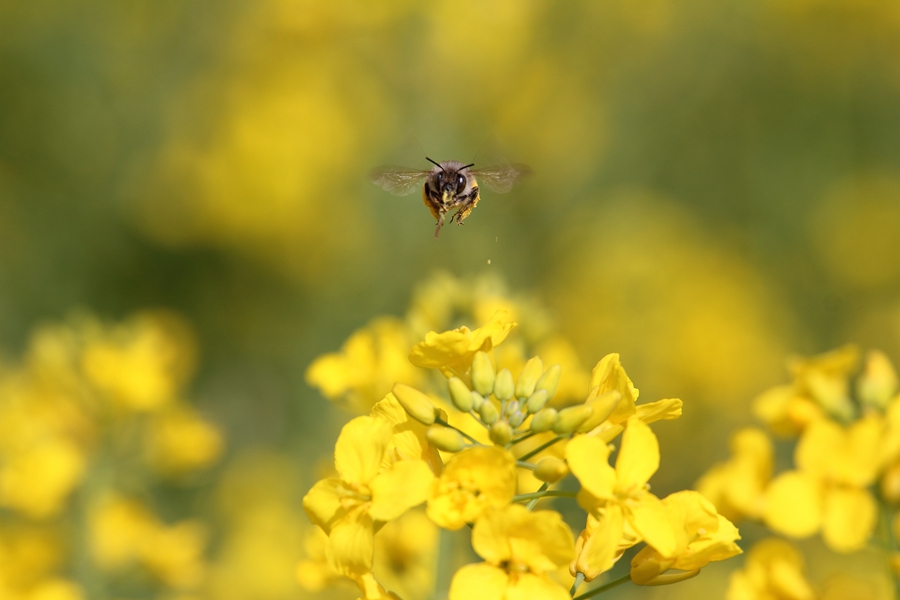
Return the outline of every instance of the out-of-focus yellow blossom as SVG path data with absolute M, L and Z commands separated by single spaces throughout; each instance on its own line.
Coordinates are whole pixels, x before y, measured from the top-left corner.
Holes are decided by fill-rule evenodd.
M 490 508 L 499 508 L 510 503 L 516 491 L 517 476 L 515 459 L 508 451 L 494 447 L 474 447 L 462 451 L 451 458 L 441 475 L 435 483 L 428 501 L 427 513 L 432 520 L 442 527 L 453 530 L 461 528 L 467 523 L 475 522 L 478 517 Z
M 415 387 L 422 381 L 422 371 L 411 364 L 408 358 L 408 349 L 414 343 L 408 327 L 402 320 L 389 317 L 376 318 L 363 328 L 353 333 L 345 342 L 340 351 L 319 356 L 306 370 L 307 383 L 320 389 L 327 398 L 344 402 L 357 411 L 367 411 L 376 402 L 385 396 L 396 382 L 402 382 Z
M 327 554 L 330 563 L 339 573 L 350 576 L 358 576 L 371 571 L 373 558 L 373 540 L 376 521 L 389 521 L 397 518 L 408 509 L 425 501 L 434 476 L 427 463 L 420 459 L 400 460 L 383 470 L 383 464 L 391 443 L 393 432 L 392 424 L 388 421 L 371 417 L 357 417 L 344 426 L 335 447 L 335 466 L 339 475 L 318 482 L 304 498 L 303 505 L 309 517 L 329 535 Z
M 717 513 L 714 506 L 696 491 L 681 491 L 662 499 L 675 535 L 675 550 L 671 555 L 665 556 L 651 546 L 646 546 L 631 560 L 631 580 L 639 585 L 660 585 L 674 583 L 698 574 L 700 569 L 711 562 L 725 560 L 742 552 L 736 543 L 740 536 L 736 527 L 727 519 Z M 669 569 L 675 569 L 681 572 L 668 573 Z
M 485 600 L 529 599 L 538 600 L 565 600 L 570 598 L 568 591 L 547 576 L 548 572 L 570 561 L 574 553 L 572 533 L 559 514 L 552 511 L 529 512 L 525 507 L 513 504 L 484 514 L 475 524 L 472 534 L 472 547 L 486 562 L 465 566 L 456 573 L 451 583 L 449 600 L 467 600 L 478 598 Z
M 189 406 L 180 404 L 165 409 L 152 417 L 147 426 L 146 449 L 149 464 L 161 475 L 179 475 L 211 466 L 220 457 L 224 445 L 222 435 L 217 428 L 203 419 Z
M 856 346 L 848 345 L 814 357 L 795 357 L 789 360 L 788 367 L 793 377 L 793 383 L 789 386 L 777 386 L 765 392 L 754 401 L 754 413 L 776 433 L 783 435 L 795 435 L 800 432 L 810 423 L 827 414 L 841 420 L 847 420 L 855 416 L 855 409 L 849 395 L 850 389 L 849 378 L 859 365 L 859 351 Z
M 796 448 L 795 460 L 798 470 L 782 473 L 772 481 L 766 492 L 765 523 L 774 530 L 793 537 L 805 537 L 821 530 L 824 541 L 832 549 L 839 552 L 852 552 L 863 547 L 871 535 L 877 520 L 877 504 L 868 488 L 875 480 L 881 466 L 880 453 L 882 422 L 880 417 L 873 415 L 865 417 L 846 428 L 828 420 L 820 420 L 810 424 L 804 432 Z
M 0 505 L 19 511 L 35 518 L 43 518 L 59 513 L 70 494 L 80 481 L 85 468 L 86 461 L 83 451 L 74 444 L 66 440 L 52 438 L 9 457 L 0 467 Z
M 864 405 L 881 409 L 887 408 L 890 402 L 894 400 L 900 387 L 896 371 L 889 358 L 882 352 L 875 350 L 867 351 L 863 372 L 857 381 L 857 394 L 860 400 Z
M 732 573 L 726 597 L 729 600 L 814 600 L 816 596 L 805 576 L 803 559 L 799 552 L 789 543 L 780 539 L 770 538 L 755 544 L 747 554 L 744 569 Z
M 384 585 L 401 597 L 410 599 L 427 597 L 434 590 L 438 544 L 438 529 L 422 510 L 410 510 L 398 519 L 387 523 L 377 534 L 375 540 L 375 557 L 373 571 Z
M 297 580 L 301 587 L 310 592 L 317 592 L 322 590 L 340 579 L 340 575 L 334 571 L 328 562 L 326 555 L 328 536 L 321 528 L 315 527 L 306 532 L 304 546 L 305 556 L 297 565 L 295 572 Z
M 366 573 L 354 579 L 355 580 L 364 596 L 358 600 L 401 600 L 401 598 L 392 592 L 386 591 L 382 585 L 377 581 L 372 573 Z
M 179 589 L 194 589 L 202 582 L 206 568 L 203 557 L 207 536 L 205 528 L 195 521 L 183 521 L 170 526 L 163 525 L 144 505 L 136 501 L 119 498 L 108 498 L 98 506 L 91 519 L 91 554 L 100 566 L 109 570 L 121 569 L 135 563 L 139 563 L 166 585 Z
M 733 521 L 744 518 L 761 519 L 764 506 L 764 495 L 765 489 L 773 474 L 774 451 L 771 440 L 762 430 L 754 428 L 744 428 L 733 434 L 730 441 L 731 457 L 725 462 L 714 465 L 697 483 L 697 490 L 715 505 L 720 514 Z
M 430 332 L 425 336 L 425 340 L 415 345 L 409 355 L 410 362 L 418 367 L 439 369 L 446 376 L 464 376 L 476 352 L 481 351 L 488 352 L 504 340 L 516 323 L 511 321 L 507 312 L 502 310 L 496 312 L 483 326 L 473 331 L 464 326 L 460 328 L 440 333 Z
M 88 341 L 83 353 L 83 369 L 90 382 L 109 397 L 116 404 L 133 411 L 154 411 L 174 400 L 185 380 L 193 370 L 194 350 L 187 327 L 178 317 L 165 313 L 148 313 L 134 318 L 130 321 L 101 333 Z
M 579 562 L 587 565 L 590 571 L 584 574 L 595 576 L 611 567 L 617 555 L 626 522 L 637 536 L 665 556 L 671 556 L 675 550 L 676 540 L 662 502 L 649 491 L 647 482 L 659 467 L 659 446 L 656 438 L 648 426 L 637 418 L 628 420 L 614 470 L 607 462 L 610 451 L 606 443 L 596 437 L 576 436 L 566 447 L 566 457 L 572 472 L 581 483 L 582 489 L 578 497 L 579 504 L 594 515 L 600 522 L 595 531 L 585 543 L 573 569 L 578 570 Z
M 0 598 L 15 600 L 29 600 L 33 598 L 48 598 L 52 600 L 80 600 L 84 597 L 80 587 L 75 583 L 64 579 L 55 574 L 65 557 L 64 542 L 60 533 L 46 526 L 31 526 L 0 527 Z

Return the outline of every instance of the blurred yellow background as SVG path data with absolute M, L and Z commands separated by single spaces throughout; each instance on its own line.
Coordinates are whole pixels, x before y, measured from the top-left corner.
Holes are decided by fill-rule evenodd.
M 766 387 L 784 381 L 787 354 L 820 352 L 850 341 L 900 356 L 900 8 L 892 0 L 645 0 L 590 2 L 432 0 L 426 3 L 287 0 L 200 2 L 0 1 L 0 597 L 47 600 L 85 598 L 258 599 L 355 597 L 353 590 L 309 592 L 294 577 L 295 566 L 318 547 L 298 501 L 326 465 L 346 413 L 305 382 L 306 367 L 377 317 L 419 318 L 421 326 L 478 326 L 478 306 L 427 320 L 428 298 L 468 290 L 479 299 L 515 298 L 537 308 L 518 317 L 536 345 L 552 331 L 568 341 L 557 350 L 586 370 L 608 352 L 617 352 L 645 398 L 681 397 L 685 417 L 659 428 L 664 460 L 653 490 L 663 493 L 690 486 L 713 460 L 725 457 L 728 431 L 750 418 L 749 401 Z M 463 227 L 448 226 L 433 240 L 433 220 L 417 195 L 397 199 L 368 183 L 367 172 L 380 163 L 428 169 L 425 159 L 473 161 L 493 143 L 536 173 L 508 196 L 487 193 Z M 676 592 L 721 594 L 729 565 L 721 565 Z M 683 597 L 663 588 L 652 597 Z

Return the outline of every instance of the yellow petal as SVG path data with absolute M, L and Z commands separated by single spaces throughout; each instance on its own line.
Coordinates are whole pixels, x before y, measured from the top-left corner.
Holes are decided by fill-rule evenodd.
M 451 582 L 449 593 L 449 600 L 506 600 L 505 595 L 509 577 L 506 571 L 494 566 L 482 563 L 463 566 L 454 576 Z
M 658 442 L 650 427 L 637 418 L 630 418 L 623 436 L 622 442 L 615 468 L 617 479 L 616 489 L 623 491 L 642 488 L 653 474 L 658 470 L 660 457 Z
M 340 574 L 350 577 L 358 577 L 372 570 L 374 539 L 374 530 L 372 520 L 364 510 L 358 509 L 336 523 L 330 532 L 326 553 L 329 564 Z
M 342 507 L 340 490 L 342 486 L 341 480 L 337 478 L 327 478 L 316 483 L 303 499 L 303 507 L 312 522 L 322 528 L 326 534 L 330 532 L 334 523 L 343 517 L 346 512 Z
M 574 553 L 574 542 L 571 531 L 556 511 L 539 511 L 531 512 L 521 505 L 514 504 L 486 512 L 475 524 L 472 533 L 472 545 L 475 551 L 488 562 L 494 564 L 508 563 L 514 565 L 523 565 L 533 572 L 545 572 L 570 562 Z
M 872 534 L 877 521 L 877 504 L 867 489 L 831 489 L 825 494 L 822 536 L 825 542 L 832 550 L 847 553 L 862 549 Z
M 596 437 L 580 435 L 573 438 L 566 446 L 566 458 L 570 469 L 579 481 L 582 487 L 595 497 L 601 499 L 610 499 L 614 497 L 613 491 L 616 483 L 616 473 L 608 463 L 609 449 L 606 443 Z
M 675 553 L 676 547 L 675 535 L 665 507 L 659 499 L 652 494 L 646 493 L 640 497 L 639 502 L 633 504 L 628 502 L 625 506 L 626 519 L 647 544 L 651 546 L 664 556 L 669 557 Z
M 771 529 L 789 536 L 799 538 L 810 536 L 818 531 L 822 521 L 822 489 L 818 479 L 798 471 L 789 471 L 778 476 L 771 483 L 766 492 L 764 520 Z
M 655 402 L 637 405 L 635 416 L 642 421 L 647 424 L 660 420 L 673 420 L 679 418 L 682 414 L 683 402 L 679 399 L 665 399 Z
M 343 427 L 335 447 L 335 466 L 342 480 L 355 484 L 368 484 L 378 472 L 392 436 L 392 428 L 390 423 L 384 420 L 366 416 L 362 416 L 352 420 Z
M 619 505 L 609 505 L 607 509 L 601 514 L 594 529 L 588 535 L 570 569 L 576 573 L 580 572 L 584 574 L 586 581 L 590 582 L 601 574 L 611 569 L 618 557 L 619 540 L 622 536 L 624 521 L 624 516 Z
M 422 460 L 407 460 L 396 462 L 391 470 L 381 473 L 374 478 L 371 483 L 372 497 L 372 503 L 369 512 L 373 519 L 383 521 L 389 521 L 397 518 L 410 508 L 424 502 L 427 498 L 435 477 L 426 462 Z
M 524 573 L 517 578 L 511 579 L 506 591 L 506 600 L 571 600 L 567 590 L 547 577 L 543 577 L 530 573 Z M 471 598 L 479 598 L 477 595 Z
M 639 395 L 639 390 L 637 390 L 621 365 L 618 353 L 612 353 L 600 360 L 592 371 L 589 389 L 593 391 L 598 386 L 597 395 L 610 391 L 617 390 L 621 395 L 620 403 L 609 419 L 612 423 L 622 423 L 635 413 L 635 403 Z

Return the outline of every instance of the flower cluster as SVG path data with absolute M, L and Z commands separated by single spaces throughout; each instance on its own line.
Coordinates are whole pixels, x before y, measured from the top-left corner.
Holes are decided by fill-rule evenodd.
M 847 554 L 864 549 L 876 536 L 879 519 L 889 531 L 900 502 L 900 390 L 897 374 L 888 358 L 882 352 L 870 351 L 862 362 L 858 348 L 846 346 L 813 358 L 795 358 L 788 362 L 793 381 L 767 390 L 754 401 L 754 412 L 773 435 L 793 443 L 793 466 L 776 473 L 774 441 L 764 429 L 749 427 L 736 432 L 731 438 L 731 458 L 714 466 L 698 481 L 698 489 L 732 520 L 749 519 L 761 522 L 771 531 L 797 540 L 819 534 L 830 551 Z M 767 572 L 760 564 L 791 565 L 795 573 L 800 562 L 786 542 L 769 543 L 750 557 L 744 571 L 734 575 L 730 593 L 733 598 L 763 598 L 766 586 L 780 585 L 759 574 Z M 800 575 L 793 578 L 794 593 L 777 597 L 812 598 L 816 595 Z M 895 553 L 897 530 L 881 541 L 889 553 Z
M 221 455 L 224 441 L 218 429 L 202 418 L 181 395 L 193 368 L 194 346 L 189 329 L 174 314 L 142 313 L 121 324 L 107 324 L 83 315 L 67 324 L 48 325 L 34 334 L 23 361 L 0 368 L 0 504 L 6 511 L 0 525 L 0 598 L 47 598 L 67 600 L 119 593 L 100 582 L 126 571 L 141 571 L 153 590 L 193 591 L 204 575 L 207 532 L 198 520 L 188 518 L 169 524 L 156 515 L 146 496 L 151 486 L 186 486 L 193 474 L 212 465 Z M 80 532 L 75 544 L 64 544 L 64 538 L 73 528 Z M 79 584 L 61 575 L 77 569 Z
M 400 597 L 376 580 L 376 537 L 383 526 L 422 504 L 429 519 L 445 531 L 471 527 L 471 546 L 484 561 L 457 568 L 449 584 L 450 600 L 523 598 L 564 600 L 575 596 L 580 586 L 606 575 L 630 548 L 644 544 L 632 558 L 629 574 L 578 596 L 583 599 L 630 580 L 639 585 L 663 585 L 696 576 L 704 565 L 739 554 L 737 529 L 697 492 L 682 491 L 661 499 L 650 492 L 648 481 L 660 466 L 659 444 L 649 424 L 681 416 L 682 402 L 674 398 L 638 405 L 638 392 L 615 354 L 604 357 L 593 369 L 579 403 L 551 407 L 564 371 L 558 363 L 548 366 L 537 356 L 516 364 L 518 375 L 504 365 L 499 347 L 517 326 L 505 309 L 499 309 L 474 331 L 466 327 L 430 333 L 408 353 L 412 365 L 438 371 L 445 381 L 444 394 L 430 394 L 400 382 L 364 416 L 354 418 L 343 427 L 334 449 L 335 476 L 319 480 L 302 501 L 311 520 L 327 535 L 324 557 L 332 570 L 355 581 L 366 600 Z M 584 528 L 576 538 L 557 510 L 534 510 L 541 498 L 568 497 L 585 511 Z M 539 483 L 538 490 L 523 490 L 523 470 Z M 308 562 L 300 566 L 301 581 L 316 567 Z

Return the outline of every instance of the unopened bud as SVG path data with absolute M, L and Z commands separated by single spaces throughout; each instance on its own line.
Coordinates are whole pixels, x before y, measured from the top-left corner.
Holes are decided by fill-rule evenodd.
M 505 415 L 508 416 L 513 413 L 519 410 L 520 404 L 518 400 L 512 399 L 506 406 L 505 411 Z
M 473 387 L 480 394 L 484 396 L 490 395 L 493 390 L 495 379 L 495 371 L 489 356 L 484 351 L 479 351 L 474 354 L 471 369 L 471 376 Z
M 544 390 L 547 394 L 548 399 L 553 397 L 557 390 L 561 374 L 561 367 L 557 363 L 547 368 L 538 380 L 535 386 L 535 391 Z
M 533 472 L 534 476 L 540 480 L 549 483 L 555 483 L 567 475 L 569 470 L 565 461 L 555 457 L 545 457 L 538 462 Z
M 533 357 L 526 362 L 519 376 L 515 389 L 515 396 L 524 399 L 530 397 L 534 391 L 537 382 L 543 371 L 542 360 L 538 357 Z
M 427 396 L 418 390 L 404 384 L 397 383 L 393 387 L 392 392 L 399 402 L 410 416 L 422 423 L 426 425 L 434 424 L 437 413 L 436 407 Z
M 558 420 L 552 429 L 558 434 L 563 435 L 574 432 L 579 426 L 592 416 L 593 410 L 590 406 L 584 405 L 580 405 L 567 408 L 559 412 Z
M 437 425 L 432 425 L 426 432 L 426 437 L 430 444 L 439 449 L 448 452 L 458 452 L 466 446 L 463 437 L 457 430 L 450 428 Z
M 534 414 L 541 410 L 546 404 L 549 399 L 548 391 L 542 390 L 536 390 L 528 399 L 525 405 L 526 410 L 530 413 Z
M 491 401 L 485 400 L 479 410 L 479 413 L 482 421 L 486 424 L 490 425 L 496 422 L 499 418 L 499 413 L 497 409 Z
M 457 377 L 451 377 L 448 381 L 448 385 L 451 399 L 455 407 L 462 412 L 468 412 L 471 410 L 473 403 L 471 391 L 463 381 Z
M 482 405 L 485 401 L 484 397 L 476 391 L 473 390 L 470 394 L 472 398 L 472 406 L 473 410 L 478 411 Z
M 509 400 L 513 397 L 515 388 L 514 380 L 509 370 L 503 368 L 497 375 L 494 384 L 494 394 L 497 399 L 501 401 Z
M 892 505 L 900 504 L 900 463 L 897 463 L 888 468 L 882 477 L 880 485 L 881 489 L 881 493 L 886 502 Z
M 509 423 L 514 429 L 519 427 L 525 420 L 526 414 L 521 411 L 517 411 L 510 415 L 508 419 Z
M 504 421 L 497 421 L 491 425 L 490 432 L 490 438 L 496 445 L 505 446 L 511 441 L 513 433 L 512 428 L 508 422 Z
M 553 428 L 557 421 L 558 417 L 558 413 L 556 409 L 552 408 L 545 408 L 534 415 L 530 425 L 530 429 L 532 432 L 539 433 L 547 431 Z

